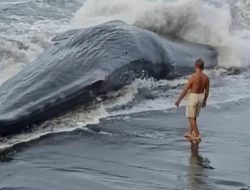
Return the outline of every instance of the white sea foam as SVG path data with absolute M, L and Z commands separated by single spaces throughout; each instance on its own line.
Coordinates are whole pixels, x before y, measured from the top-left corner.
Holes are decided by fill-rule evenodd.
M 74 25 L 83 27 L 102 23 L 105 21 L 120 19 L 132 24 L 160 33 L 173 34 L 190 41 L 211 45 L 217 49 L 219 53 L 219 65 L 224 67 L 241 66 L 245 61 L 246 53 L 242 50 L 250 43 L 250 38 L 242 40 L 242 38 L 238 34 L 232 33 L 231 28 L 233 20 L 231 14 L 233 4 L 224 4 L 223 6 L 217 7 L 200 0 L 183 0 L 171 1 L 157 0 L 153 1 L 145 0 L 104 0 L 87 0 L 82 8 L 77 11 L 72 21 Z M 237 6 L 245 10 L 244 7 L 245 3 L 243 2 Z
M 31 26 L 23 23 L 19 23 L 14 26 L 8 26 L 0 24 L 0 28 L 1 27 L 5 28 L 5 32 L 0 33 L 0 71 L 1 77 L 0 84 L 15 74 L 19 71 L 26 65 L 33 61 L 38 55 L 42 53 L 44 49 L 50 45 L 51 38 L 57 33 L 63 31 L 68 28 L 64 26 L 60 26 L 60 23 L 56 23 L 51 21 L 40 23 L 42 22 L 36 22 Z M 22 33 L 22 30 L 27 32 Z
M 33 61 L 36 58 L 51 44 L 51 38 L 57 34 L 70 29 L 70 26 L 67 21 L 69 16 L 79 3 L 76 1 L 74 6 L 74 2 L 65 2 L 65 8 L 58 3 L 59 6 L 52 2 L 47 1 L 42 2 L 28 1 L 7 1 L 1 2 L 0 11 L 0 67 L 1 83 L 11 77 L 26 65 Z M 45 12 L 54 10 L 54 14 L 47 14 Z M 18 13 L 14 11 L 18 9 Z
M 101 104 L 89 110 L 84 109 L 86 108 L 81 108 L 62 116 L 45 122 L 39 126 L 35 127 L 32 131 L 26 132 L 17 135 L 11 136 L 13 137 L 2 138 L 0 144 L 0 151 L 9 148 L 13 147 L 14 145 L 22 143 L 31 141 L 39 138 L 48 134 L 52 134 L 56 133 L 72 131 L 76 129 L 88 129 L 84 127 L 88 124 L 96 124 L 98 123 L 100 118 L 106 117 L 109 115 L 108 114 L 102 105 L 103 104 Z

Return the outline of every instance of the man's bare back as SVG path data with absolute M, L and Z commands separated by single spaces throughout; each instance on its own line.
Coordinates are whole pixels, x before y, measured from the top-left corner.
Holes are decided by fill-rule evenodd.
M 207 106 L 206 105 L 206 103 L 209 93 L 209 77 L 205 74 L 202 71 L 202 70 L 197 69 L 196 71 L 188 81 L 188 82 L 182 92 L 180 96 L 176 102 L 176 105 L 179 106 L 180 101 L 186 96 L 188 92 L 196 94 L 200 94 L 204 93 L 203 107 Z
M 208 90 L 209 83 L 209 79 L 207 75 L 202 72 L 197 73 L 196 71 L 195 75 L 194 73 L 190 79 L 190 87 L 189 89 L 191 93 L 204 93 L 204 90 L 205 92 L 207 88 Z

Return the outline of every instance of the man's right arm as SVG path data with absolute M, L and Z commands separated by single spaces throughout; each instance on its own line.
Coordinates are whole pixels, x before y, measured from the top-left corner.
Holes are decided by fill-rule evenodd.
M 186 95 L 191 87 L 193 82 L 193 77 L 191 77 L 188 81 L 188 82 L 185 86 L 176 102 L 175 103 L 176 106 L 180 106 L 179 105 L 181 101 Z

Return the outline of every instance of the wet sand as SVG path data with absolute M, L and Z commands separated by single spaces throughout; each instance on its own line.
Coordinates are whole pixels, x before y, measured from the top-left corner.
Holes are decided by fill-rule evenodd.
M 203 111 L 199 120 L 200 128 L 203 139 L 199 145 L 188 142 L 183 136 L 187 128 L 187 124 L 184 115 L 184 107 L 162 111 L 153 111 L 123 116 L 119 116 L 103 119 L 99 125 L 92 125 L 85 129 L 67 133 L 47 136 L 36 141 L 17 146 L 7 154 L 4 161 L 0 163 L 0 189 L 55 189 L 90 190 L 141 189 L 146 190 L 150 189 L 203 190 L 249 190 L 250 180 L 250 148 L 250 132 L 249 128 L 250 100 L 246 99 L 241 101 L 209 106 Z

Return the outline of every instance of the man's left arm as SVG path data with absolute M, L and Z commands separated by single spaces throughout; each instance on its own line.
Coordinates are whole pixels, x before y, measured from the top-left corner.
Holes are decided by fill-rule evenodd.
M 192 83 L 192 79 L 193 78 L 189 79 L 187 84 L 186 84 L 179 97 L 175 103 L 176 106 L 179 107 L 179 105 L 182 100 L 187 94 L 190 88 L 191 88 Z
M 207 82 L 205 88 L 205 95 L 203 103 L 203 107 L 207 107 L 206 106 L 207 99 L 209 95 L 210 81 L 208 77 Z

